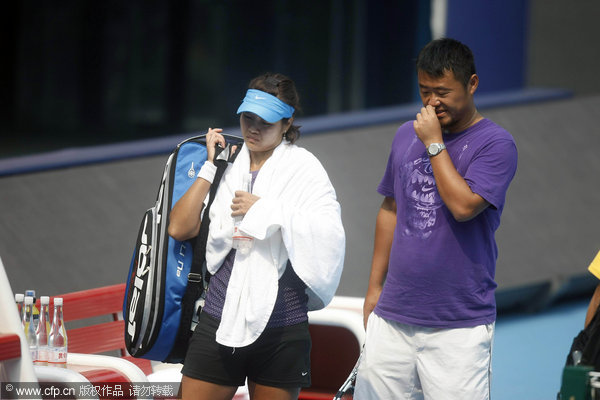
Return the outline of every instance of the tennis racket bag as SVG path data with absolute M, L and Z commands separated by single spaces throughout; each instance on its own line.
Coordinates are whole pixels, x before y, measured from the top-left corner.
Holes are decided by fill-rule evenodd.
M 224 150 L 218 147 L 214 162 L 217 167 L 217 172 L 209 194 L 209 200 L 204 212 L 199 235 L 191 240 L 177 241 L 168 235 L 169 214 L 172 207 L 185 193 L 196 179 L 197 173 L 207 158 L 205 134 L 187 139 L 179 144 L 168 157 L 160 184 L 155 205 L 146 211 L 142 219 L 129 270 L 123 308 L 123 316 L 125 323 L 125 341 L 128 352 L 134 357 L 173 363 L 183 362 L 188 345 L 188 341 L 195 326 L 198 308 L 201 304 L 208 276 L 205 270 L 204 259 L 209 222 L 208 213 L 221 177 L 229 162 L 233 162 L 237 151 L 232 151 L 232 145 L 242 146 L 241 137 L 224 135 L 228 144 Z

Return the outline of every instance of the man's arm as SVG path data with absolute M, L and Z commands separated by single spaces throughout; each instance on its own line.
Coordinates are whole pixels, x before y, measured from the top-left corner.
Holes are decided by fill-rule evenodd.
M 363 308 L 364 322 L 365 328 L 369 316 L 375 307 L 380 296 L 387 273 L 394 231 L 396 223 L 396 203 L 394 199 L 390 197 L 385 197 L 383 201 L 377 216 L 375 232 L 374 247 L 369 284 Z
M 457 171 L 447 151 L 443 151 L 442 153 L 430 158 L 430 161 L 433 171 L 437 188 L 441 198 L 452 214 L 455 219 L 460 222 L 467 221 L 475 217 L 489 206 L 489 202 L 479 195 L 473 192 L 465 180 Z
M 470 187 L 461 175 L 457 171 L 447 151 L 443 151 L 437 155 L 430 158 L 430 160 L 438 191 L 444 203 L 448 208 L 456 220 L 460 222 L 467 221 L 475 217 L 489 206 L 488 202 L 478 194 L 472 192 Z M 442 143 L 443 139 L 440 123 L 435 113 L 435 109 L 430 105 L 423 107 L 414 122 L 414 128 L 417 135 L 426 148 L 432 143 Z

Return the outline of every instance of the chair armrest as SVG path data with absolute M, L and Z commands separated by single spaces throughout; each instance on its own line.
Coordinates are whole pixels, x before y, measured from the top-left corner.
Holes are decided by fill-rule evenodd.
M 60 390 L 60 387 L 67 388 L 76 388 L 73 394 L 73 398 L 77 398 L 77 388 L 83 385 L 92 385 L 92 383 L 83 375 L 75 371 L 65 368 L 60 368 L 48 366 L 39 366 L 35 365 L 34 370 L 38 380 L 42 387 L 44 382 L 52 383 L 53 389 Z M 83 398 L 88 399 L 98 399 L 97 395 L 95 396 L 92 392 L 88 391 Z
M 148 382 L 148 378 L 140 368 L 133 363 L 120 357 L 92 354 L 68 353 L 67 360 L 67 366 L 71 369 L 80 369 L 88 367 L 112 369 L 118 371 L 126 377 L 131 382 L 144 383 Z

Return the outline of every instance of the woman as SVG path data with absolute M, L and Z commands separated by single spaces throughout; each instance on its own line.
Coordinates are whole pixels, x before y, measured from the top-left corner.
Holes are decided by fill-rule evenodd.
M 182 373 L 182 394 L 184 399 L 231 399 L 239 386 L 247 382 L 251 399 L 296 399 L 302 387 L 310 386 L 310 340 L 307 311 L 324 307 L 332 298 L 339 282 L 344 259 L 345 237 L 335 192 L 323 167 L 312 154 L 294 144 L 300 134 L 298 126 L 293 125 L 295 113 L 299 103 L 294 82 L 282 74 L 266 74 L 253 79 L 238 111 L 244 143 L 234 163 L 227 166 L 210 211 L 211 220 L 206 253 L 207 267 L 212 276 L 198 326 L 190 342 Z M 226 146 L 221 129 L 209 129 L 207 136 L 208 160 L 201 169 L 195 182 L 174 207 L 170 215 L 169 234 L 177 240 L 183 240 L 196 236 L 199 230 L 202 210 L 216 169 L 212 163 L 215 145 Z M 232 235 L 235 217 L 243 218 L 239 227 L 241 234 L 252 238 L 249 252 L 233 250 Z M 239 190 L 249 172 L 252 176 L 251 191 Z

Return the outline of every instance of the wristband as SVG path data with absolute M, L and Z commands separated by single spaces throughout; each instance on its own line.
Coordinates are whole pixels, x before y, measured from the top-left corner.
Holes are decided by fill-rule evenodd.
M 197 176 L 197 178 L 201 178 L 207 181 L 212 184 L 213 181 L 217 170 L 217 167 L 212 163 L 208 161 L 205 161 L 205 162 L 201 168 Z

